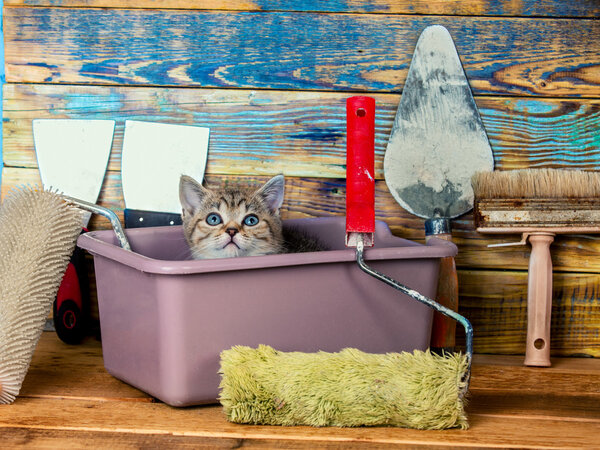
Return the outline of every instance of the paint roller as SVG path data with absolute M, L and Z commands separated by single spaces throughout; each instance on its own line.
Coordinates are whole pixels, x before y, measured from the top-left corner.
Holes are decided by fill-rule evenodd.
M 473 329 L 466 318 L 371 268 L 365 262 L 365 248 L 374 245 L 375 218 L 374 209 L 374 128 L 375 100 L 369 97 L 359 96 L 347 99 L 347 205 L 346 246 L 356 247 L 356 260 L 361 270 L 405 294 L 456 320 L 464 326 L 466 335 L 466 354 L 458 353 L 433 354 L 429 351 L 421 351 L 381 354 L 370 354 L 354 349 L 345 349 L 337 353 L 280 352 L 264 344 L 255 349 L 244 346 L 236 346 L 221 353 L 221 389 L 220 400 L 228 420 L 238 423 L 276 425 L 346 426 L 364 426 L 385 425 L 424 429 L 467 428 L 468 424 L 463 402 L 468 391 L 471 367 Z

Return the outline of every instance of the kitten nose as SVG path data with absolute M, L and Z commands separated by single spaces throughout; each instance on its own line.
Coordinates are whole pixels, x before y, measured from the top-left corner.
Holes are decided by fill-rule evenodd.
M 227 228 L 226 231 L 229 235 L 233 237 L 237 232 L 238 234 L 238 229 L 236 228 Z

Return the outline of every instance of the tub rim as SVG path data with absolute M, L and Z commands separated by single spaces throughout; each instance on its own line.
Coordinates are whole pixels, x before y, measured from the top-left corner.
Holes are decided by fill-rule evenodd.
M 344 262 L 354 262 L 357 254 L 353 248 L 313 252 L 256 256 L 249 256 L 215 259 L 193 260 L 164 260 L 152 258 L 132 251 L 128 251 L 110 242 L 115 237 L 112 229 L 91 231 L 83 234 L 78 238 L 77 245 L 94 256 L 101 256 L 146 273 L 169 275 L 192 274 L 258 269 Z M 376 221 L 376 242 L 394 242 L 402 244 L 398 246 L 365 249 L 364 260 L 371 261 L 397 259 L 423 259 L 453 256 L 457 255 L 457 247 L 452 242 L 433 237 L 423 244 L 395 236 L 384 221 Z M 160 231 L 174 233 L 181 229 L 181 226 L 166 226 L 129 229 L 125 230 L 126 235 L 142 234 Z M 306 221 L 315 221 L 337 223 L 341 220 L 345 220 L 344 216 L 325 217 L 283 220 L 284 224 L 293 226 Z

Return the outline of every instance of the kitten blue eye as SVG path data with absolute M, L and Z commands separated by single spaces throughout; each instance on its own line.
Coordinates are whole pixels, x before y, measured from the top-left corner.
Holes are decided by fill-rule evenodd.
M 206 219 L 207 224 L 212 225 L 210 226 L 215 226 L 221 223 L 222 223 L 222 219 L 220 215 L 216 213 L 212 213 L 208 215 Z
M 254 226 L 258 224 L 259 220 L 257 216 L 253 214 L 249 214 L 251 215 L 246 216 L 243 221 L 244 225 L 250 226 Z

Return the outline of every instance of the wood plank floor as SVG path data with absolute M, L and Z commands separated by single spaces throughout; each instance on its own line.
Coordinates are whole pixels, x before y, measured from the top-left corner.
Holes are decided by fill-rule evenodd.
M 114 378 L 103 369 L 101 343 L 89 337 L 81 346 L 68 346 L 57 339 L 54 333 L 44 333 L 36 351 L 20 395 L 13 404 L 0 406 L 0 433 L 3 448 L 81 448 L 88 445 L 97 448 L 135 448 L 160 447 L 231 448 L 243 446 L 262 448 L 387 448 L 398 446 L 417 448 L 467 447 L 474 448 L 600 448 L 600 359 L 554 358 L 552 368 L 524 368 L 521 356 L 476 355 L 473 368 L 471 393 L 468 410 L 471 426 L 469 430 L 423 431 L 384 427 L 343 429 L 338 428 L 282 427 L 248 426 L 233 424 L 226 421 L 219 406 L 173 408 L 158 401 Z

